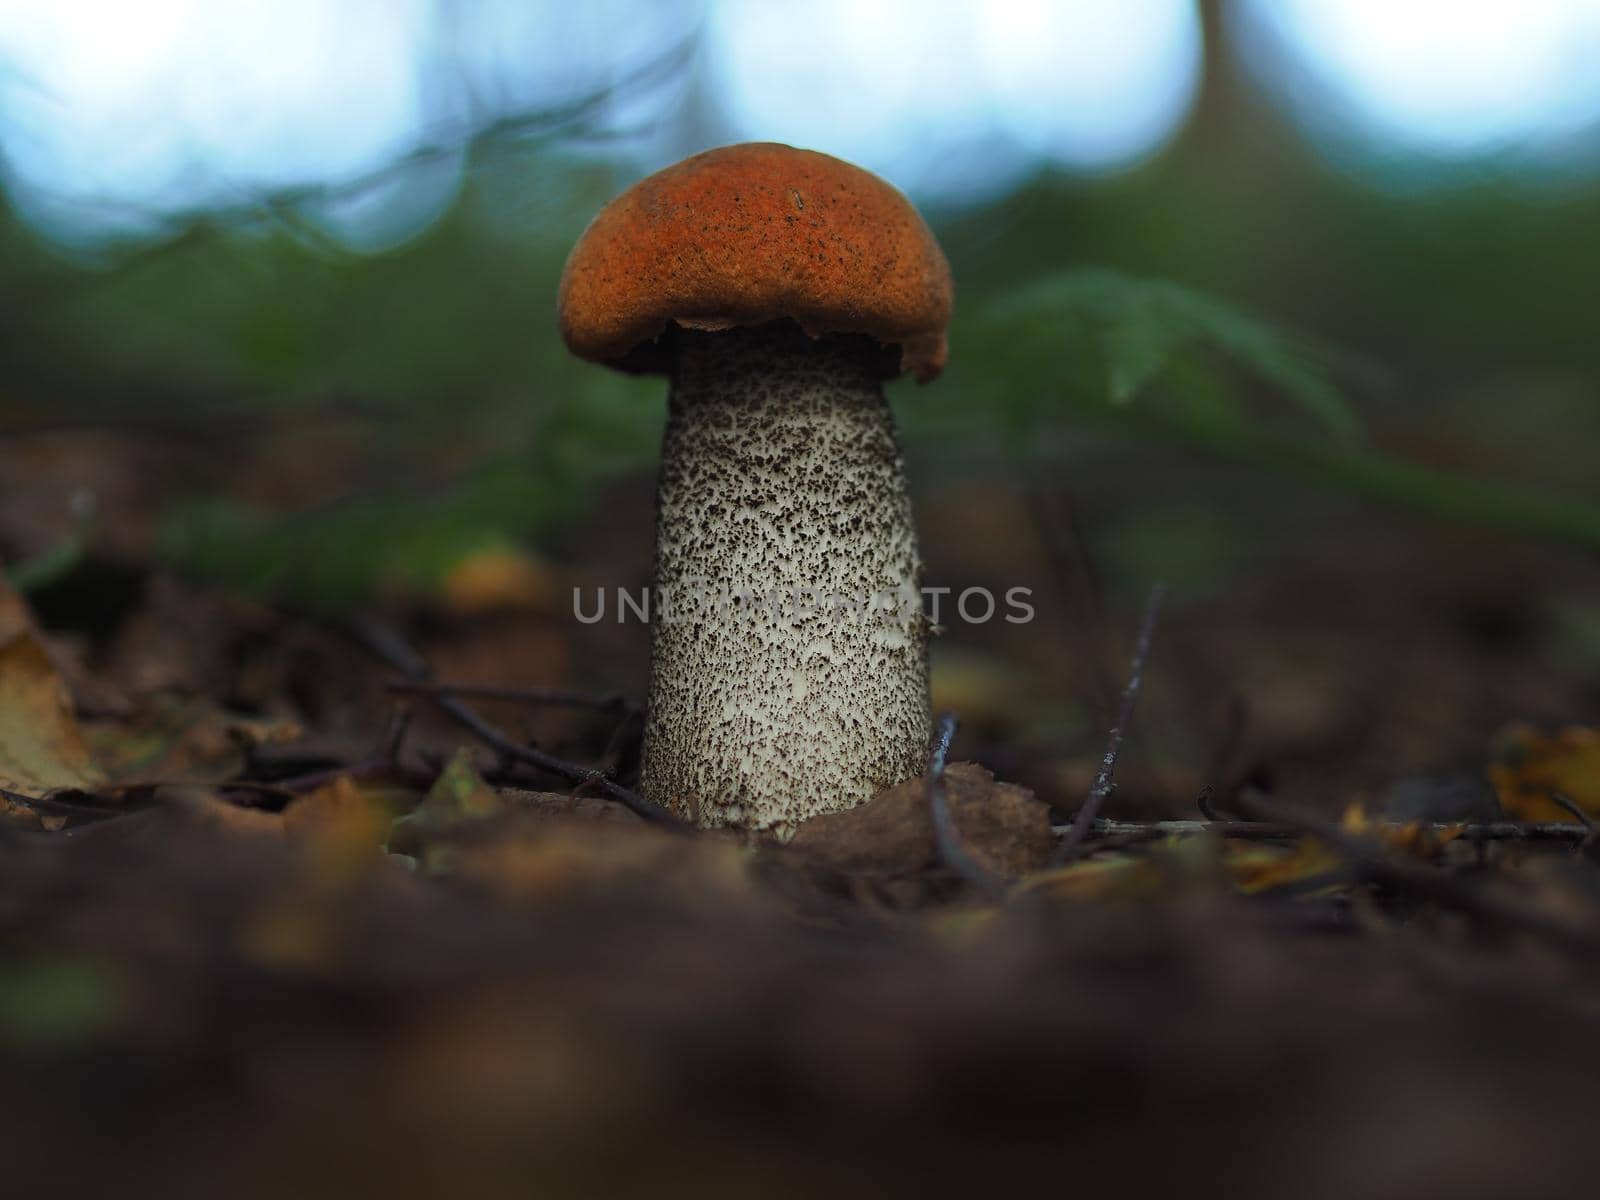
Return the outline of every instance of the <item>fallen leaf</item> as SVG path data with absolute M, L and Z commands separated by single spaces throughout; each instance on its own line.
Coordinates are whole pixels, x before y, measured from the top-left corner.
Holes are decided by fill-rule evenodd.
M 1014 892 L 1015 896 L 1030 895 L 1060 900 L 1097 902 L 1139 900 L 1170 893 L 1172 887 L 1199 880 L 1210 886 L 1217 880 L 1219 861 L 1233 845 L 1207 837 L 1170 837 L 1133 852 L 1099 851 L 1082 859 L 1030 875 Z
M 431 814 L 458 816 L 469 819 L 490 816 L 502 810 L 505 805 L 496 792 L 480 776 L 475 766 L 472 751 L 458 747 L 423 799 L 422 804 Z
M 511 903 L 545 905 L 601 893 L 613 898 L 635 889 L 659 900 L 671 895 L 690 907 L 718 911 L 755 904 L 749 868 L 751 857 L 734 837 L 709 834 L 687 837 L 638 822 L 631 826 L 581 819 L 509 813 L 504 819 L 478 826 L 483 836 L 430 850 L 423 861 L 431 874 L 446 874 L 476 884 Z
M 113 779 L 126 782 L 214 784 L 237 778 L 245 767 L 252 747 L 292 741 L 302 733 L 297 725 L 287 720 L 241 716 L 226 711 L 205 700 L 166 694 L 146 698 L 131 718 L 89 725 L 86 732 L 96 760 Z
M 560 586 L 548 567 L 526 552 L 512 546 L 498 545 L 478 550 L 459 560 L 448 570 L 440 584 L 440 604 L 446 611 L 460 617 L 497 611 L 518 610 L 551 611 Z
M 1506 813 L 1515 819 L 1527 821 L 1572 821 L 1572 814 L 1550 798 L 1556 794 L 1562 795 L 1590 816 L 1600 817 L 1600 730 L 1573 726 L 1547 736 L 1529 725 L 1519 723 L 1506 727 L 1496 738 L 1496 758 L 1488 773 Z
M 0 787 L 29 794 L 66 790 L 91 790 L 104 783 L 104 775 L 94 763 L 74 713 L 67 688 L 48 653 L 24 602 L 8 584 L 0 577 Z
M 25 829 L 38 831 L 44 828 L 42 816 L 35 808 L 19 801 L 0 795 L 0 818 L 11 825 Z
M 1248 895 L 1293 886 L 1302 885 L 1341 873 L 1345 865 L 1344 857 L 1316 838 L 1302 837 L 1291 846 L 1233 843 L 1222 855 L 1223 867 L 1238 889 Z M 1345 886 L 1343 879 L 1327 883 L 1330 889 Z
M 1363 804 L 1358 801 L 1348 805 L 1341 819 L 1341 826 L 1346 832 L 1378 841 L 1388 848 L 1417 858 L 1430 859 L 1437 857 L 1441 850 L 1460 836 L 1465 826 L 1459 823 L 1442 829 L 1415 819 L 1404 822 L 1388 821 L 1369 817 Z
M 538 815 L 554 819 L 572 818 L 628 825 L 640 825 L 644 820 L 620 802 L 593 795 L 574 795 L 564 792 L 540 792 L 507 787 L 499 792 L 500 799 L 514 806 L 521 812 Z
M 291 802 L 281 815 L 285 830 L 291 837 L 315 840 L 331 847 L 347 847 L 352 851 L 377 850 L 384 842 L 396 812 L 413 806 L 416 793 L 389 785 L 342 775 Z
M 1064 866 L 1036 873 L 1019 885 L 1016 895 L 1032 895 L 1057 900 L 1080 901 L 1099 901 L 1122 900 L 1154 895 L 1162 890 L 1166 875 L 1148 855 L 1100 854 Z
M 817 817 L 803 823 L 788 846 L 838 871 L 867 874 L 903 873 L 922 869 L 936 862 L 937 854 L 924 777 L 918 777 L 890 788 L 858 808 Z M 1055 845 L 1047 805 L 1021 786 L 996 781 L 990 771 L 975 763 L 950 764 L 944 775 L 952 820 L 966 850 L 992 870 L 1016 877 L 1044 867 Z
M 201 788 L 175 789 L 164 798 L 170 808 L 181 814 L 196 826 L 205 830 L 253 837 L 284 838 L 285 830 L 282 814 L 235 805 Z

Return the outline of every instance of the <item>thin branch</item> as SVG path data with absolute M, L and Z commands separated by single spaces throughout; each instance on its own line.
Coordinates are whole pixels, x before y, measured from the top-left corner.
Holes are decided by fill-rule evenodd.
M 1305 832 L 1301 826 L 1279 822 L 1219 819 L 1207 820 L 1162 820 L 1143 822 L 1099 818 L 1094 821 L 1091 832 L 1096 840 L 1090 844 L 1092 849 L 1106 848 L 1103 839 L 1116 839 L 1120 845 L 1173 837 L 1206 836 L 1251 840 L 1279 840 L 1300 837 Z M 1423 825 L 1423 829 L 1442 836 L 1454 834 L 1468 843 L 1508 841 L 1582 842 L 1590 831 L 1585 826 L 1573 823 L 1500 821 L 1471 823 L 1434 823 Z M 1054 826 L 1057 835 L 1065 835 L 1070 826 Z
M 386 754 L 377 754 L 363 759 L 274 781 L 234 780 L 213 785 L 222 791 L 243 791 L 283 798 L 287 801 L 336 783 L 341 777 L 353 780 L 392 780 L 410 787 L 425 788 L 431 785 L 438 773 L 424 774 L 406 769 Z M 185 786 L 177 783 L 163 783 L 156 786 Z
M 1124 736 L 1130 724 L 1142 685 L 1158 615 L 1165 595 L 1165 585 L 1157 584 L 1151 590 L 1141 624 L 1128 681 L 1123 693 L 1116 721 L 1111 731 L 1106 751 L 1092 788 L 1052 858 L 1052 866 L 1059 866 L 1070 861 L 1076 854 L 1114 785 L 1114 773 Z
M 975 860 L 963 846 L 949 809 L 947 787 L 944 775 L 950 745 L 957 726 L 957 717 L 950 712 L 939 717 L 928 761 L 925 789 L 937 850 L 942 861 L 965 880 L 996 899 L 1005 895 L 1009 885 L 1005 880 Z
M 410 701 L 401 701 L 396 704 L 383 740 L 382 755 L 385 761 L 394 766 L 398 766 L 404 742 L 409 731 L 413 715 L 413 709 Z
M 464 701 L 452 695 L 430 695 L 428 700 L 462 727 L 472 733 L 504 758 L 529 764 L 574 784 L 590 782 L 608 798 L 619 802 L 644 819 L 672 828 L 686 828 L 686 824 L 663 807 L 606 777 L 603 772 L 562 759 L 516 741 L 481 716 Z M 398 671 L 419 682 L 429 682 L 431 670 L 426 661 L 390 628 L 374 620 L 347 623 L 346 630 L 357 642 Z
M 110 822 L 124 819 L 144 810 L 143 806 L 131 807 L 120 804 L 90 804 L 64 800 L 51 793 L 35 796 L 0 787 L 0 799 L 28 808 L 38 814 L 68 818 L 77 826 Z M 135 785 L 142 789 L 148 785 Z M 89 796 L 93 793 L 78 793 Z
M 385 686 L 391 691 L 409 695 L 432 697 L 447 695 L 469 700 L 502 701 L 537 706 L 588 708 L 604 711 L 639 711 L 640 705 L 621 694 L 601 695 L 564 689 L 539 687 L 515 687 L 488 685 L 462 684 L 438 681 L 405 680 L 388 682 Z
M 1550 797 L 1551 801 L 1574 817 L 1587 828 L 1594 829 L 1594 823 L 1588 815 L 1577 804 L 1564 794 L 1560 792 L 1551 792 Z
M 1262 820 L 1293 826 L 1338 852 L 1363 881 L 1429 901 L 1468 915 L 1485 925 L 1537 938 L 1588 958 L 1600 953 L 1600 934 L 1553 917 L 1511 895 L 1469 883 L 1461 877 L 1433 867 L 1395 859 L 1382 844 L 1344 830 L 1336 822 L 1296 807 L 1270 801 L 1248 789 L 1238 797 L 1240 805 Z

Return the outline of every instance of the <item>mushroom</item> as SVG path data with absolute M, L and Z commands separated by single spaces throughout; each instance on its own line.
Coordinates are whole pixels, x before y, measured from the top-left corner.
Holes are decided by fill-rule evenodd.
M 658 486 L 652 659 L 640 787 L 647 796 L 703 826 L 733 826 L 788 837 L 805 818 L 852 807 L 921 771 L 930 733 L 926 647 L 931 628 L 922 610 L 919 556 L 898 441 L 881 383 L 905 370 L 926 383 L 944 366 L 952 287 L 948 264 L 927 226 L 904 195 L 874 175 L 827 155 L 768 142 L 724 147 L 688 158 L 637 183 L 603 207 L 570 254 L 559 286 L 559 329 L 573 354 L 620 369 L 669 375 L 671 389 Z

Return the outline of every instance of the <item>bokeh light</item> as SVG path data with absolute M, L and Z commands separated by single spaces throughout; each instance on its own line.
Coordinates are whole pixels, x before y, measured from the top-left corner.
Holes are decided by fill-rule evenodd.
M 420 116 L 415 56 L 430 11 L 426 0 L 277 0 L 271 5 L 210 4 L 207 0 L 151 0 L 132 6 L 113 0 L 80 0 L 66 5 L 0 0 L 0 61 L 4 61 L 4 161 L 21 204 L 49 224 L 70 226 L 77 220 L 135 226 L 148 212 L 230 202 L 253 189 L 344 177 L 377 167 L 413 144 Z
M 869 5 L 844 0 L 825 0 L 805 6 L 722 4 L 713 11 L 711 33 L 718 88 L 739 134 L 825 148 L 874 169 L 924 196 L 975 200 L 1001 191 L 1043 162 L 1087 172 L 1121 167 L 1151 152 L 1176 129 L 1187 109 L 1200 73 L 1201 49 L 1197 17 L 1191 0 L 1150 0 L 1130 8 L 1097 0 L 1000 0 L 986 5 L 905 0 Z
M 136 229 L 154 214 L 246 199 L 252 189 L 348 180 L 407 150 L 446 124 L 555 104 L 612 84 L 675 43 L 703 32 L 694 87 L 619 98 L 606 114 L 612 128 L 633 139 L 610 144 L 647 167 L 716 141 L 760 137 L 822 148 L 877 170 L 925 198 L 958 202 L 992 197 L 1044 163 L 1091 171 L 1122 166 L 1154 150 L 1180 123 L 1198 75 L 1201 43 L 1190 0 L 1147 0 L 1132 11 L 1096 0 L 1013 0 L 981 6 L 944 0 L 820 0 L 807 6 L 736 2 L 613 0 L 581 7 L 549 0 L 433 5 L 423 0 L 284 0 L 271 6 L 156 0 L 134 7 L 107 0 L 58 5 L 34 0 L 0 0 L 0 87 L 6 172 L 25 212 L 60 237 Z M 459 177 L 435 162 L 400 186 L 318 209 L 336 236 L 366 249 L 384 246 L 431 219 L 452 197 Z
M 816 0 L 805 6 L 732 0 L 606 0 L 583 6 L 551 0 L 436 3 L 431 0 L 278 0 L 272 6 L 199 0 L 0 1 L 0 146 L 6 178 L 23 213 L 65 241 L 158 228 L 163 213 L 246 201 L 264 189 L 356 180 L 418 145 L 503 114 L 558 105 L 625 81 L 655 56 L 698 37 L 698 52 L 672 85 L 621 93 L 598 113 L 589 146 L 644 170 L 723 140 L 770 139 L 824 149 L 878 171 L 924 201 L 964 204 L 993 198 L 1043 166 L 1084 173 L 1120 170 L 1155 154 L 1179 130 L 1199 87 L 1205 54 L 1194 0 L 993 0 Z M 1559 146 L 1600 121 L 1600 0 L 1241 0 L 1229 9 L 1255 71 L 1326 143 L 1380 157 L 1464 158 Z M 462 162 L 434 159 L 400 179 L 314 208 L 332 235 L 363 250 L 386 247 L 427 226 L 458 193 Z
M 1114 168 L 1133 162 L 1157 150 L 1176 130 L 1192 103 L 1203 64 L 1202 39 L 1196 8 L 1190 0 L 1147 0 L 1135 5 L 1106 4 L 1097 0 L 1021 0 L 984 6 L 980 44 L 982 64 L 1003 127 L 1018 141 L 1064 167 L 1083 170 Z
M 1416 153 L 1448 158 L 1475 158 L 1511 151 L 1563 146 L 1600 118 L 1600 0 L 1337 0 L 1245 0 L 1243 8 L 1255 68 L 1317 134 L 1381 154 Z

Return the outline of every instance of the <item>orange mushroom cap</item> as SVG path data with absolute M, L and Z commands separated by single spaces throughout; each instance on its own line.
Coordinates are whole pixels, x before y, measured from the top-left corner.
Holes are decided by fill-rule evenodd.
M 811 336 L 854 332 L 900 348 L 900 368 L 925 382 L 937 376 L 947 357 L 946 330 L 954 298 L 949 265 L 927 225 L 904 195 L 875 175 L 830 156 L 775 143 L 748 143 L 719 148 L 690 157 L 633 185 L 602 208 L 569 255 L 557 297 L 560 329 L 568 348 L 580 357 L 633 371 L 660 371 L 665 365 L 653 344 L 672 322 L 693 329 L 718 330 L 790 318 Z

